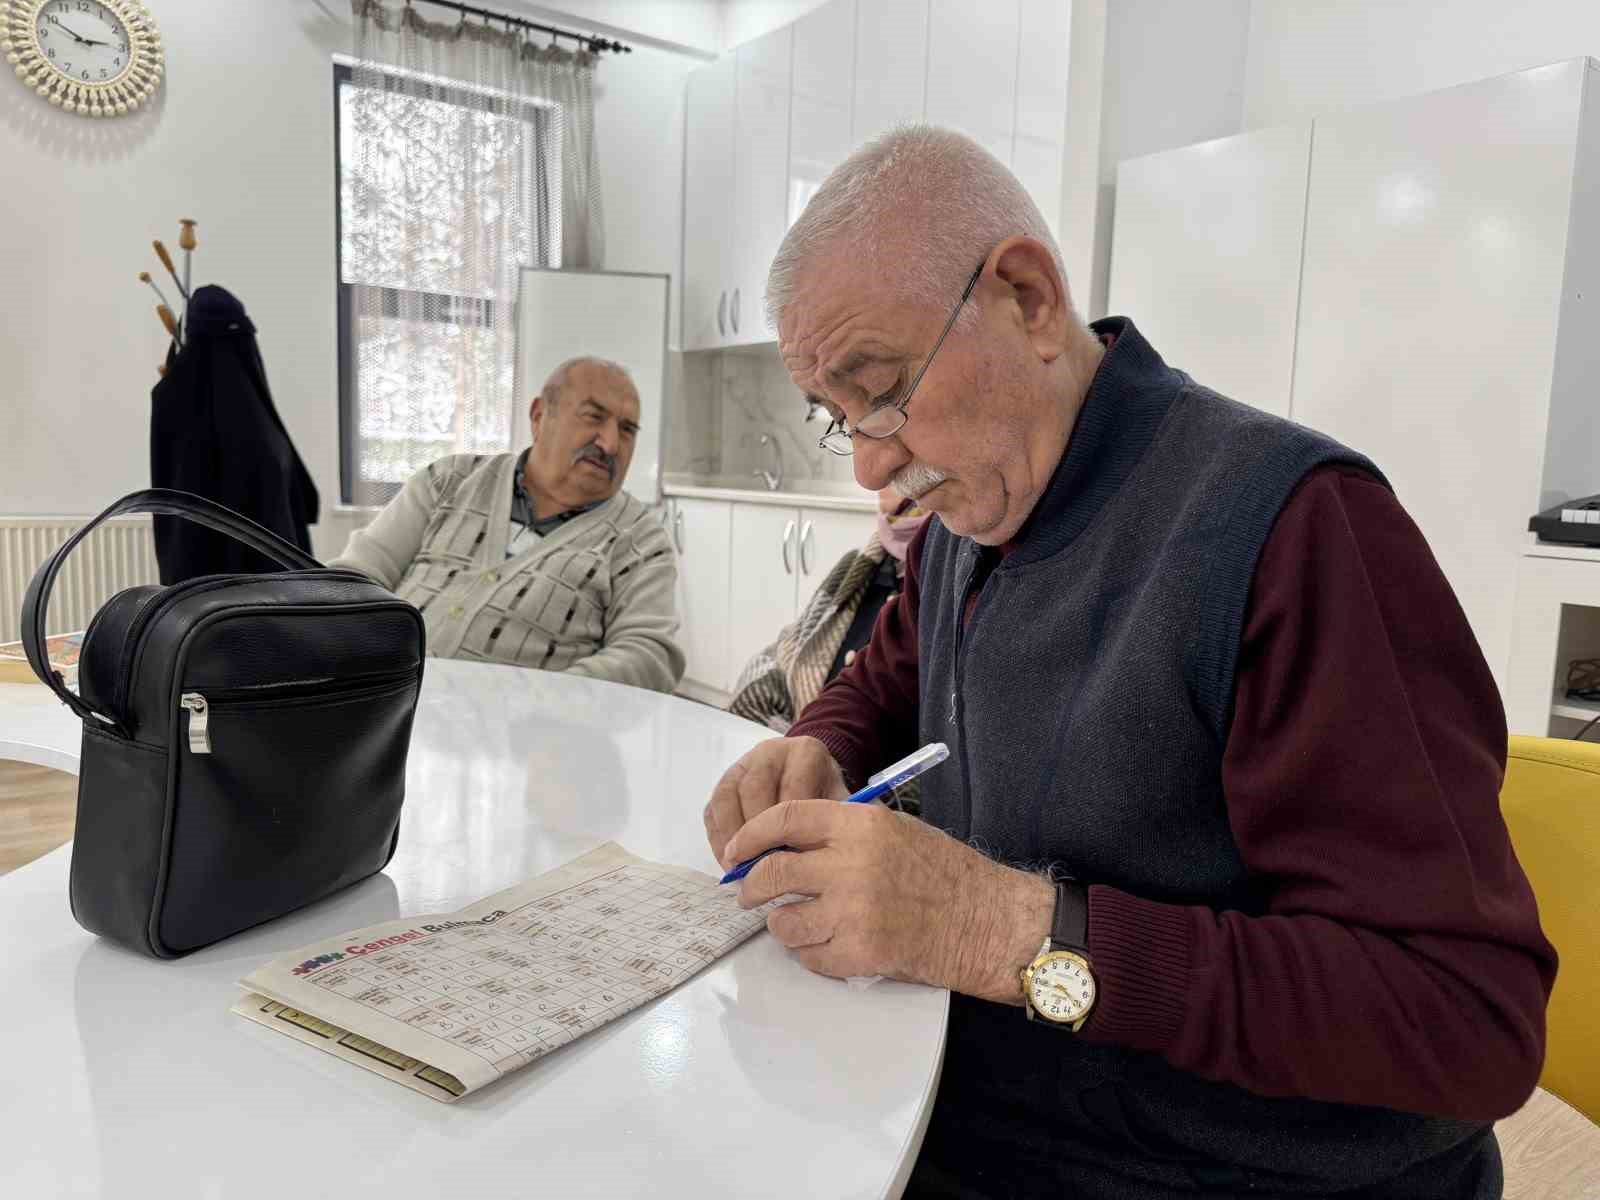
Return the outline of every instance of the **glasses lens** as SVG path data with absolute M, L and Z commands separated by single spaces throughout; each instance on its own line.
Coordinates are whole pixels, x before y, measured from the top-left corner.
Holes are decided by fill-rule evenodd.
M 851 455 L 853 451 L 853 445 L 849 433 L 843 430 L 835 430 L 823 436 L 820 440 L 820 445 L 825 449 L 836 455 L 847 456 Z
M 887 438 L 897 432 L 907 422 L 907 414 L 903 409 L 895 407 L 887 407 L 871 411 L 864 415 L 856 427 L 856 432 L 875 439 Z

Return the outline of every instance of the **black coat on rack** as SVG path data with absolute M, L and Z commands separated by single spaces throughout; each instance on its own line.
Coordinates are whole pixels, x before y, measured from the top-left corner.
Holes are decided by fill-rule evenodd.
M 185 346 L 169 349 L 166 374 L 152 391 L 151 486 L 188 491 L 224 505 L 310 552 L 309 526 L 318 521 L 319 495 L 272 402 L 253 326 L 239 300 L 221 286 L 203 286 L 194 291 L 188 314 Z M 221 534 L 175 518 L 153 517 L 155 548 L 164 586 L 203 574 L 268 572 L 281 569 L 260 554 Z

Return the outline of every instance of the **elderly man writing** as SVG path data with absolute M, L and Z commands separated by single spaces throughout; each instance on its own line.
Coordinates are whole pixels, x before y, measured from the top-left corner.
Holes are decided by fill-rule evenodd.
M 343 554 L 330 565 L 356 568 L 416 605 L 425 617 L 429 654 L 509 663 L 588 676 L 670 693 L 683 673 L 684 655 L 673 639 L 679 625 L 675 607 L 676 562 L 666 533 L 644 505 L 619 489 L 632 457 L 639 421 L 639 397 L 624 367 L 603 360 L 578 357 L 558 366 L 530 407 L 534 444 L 520 454 L 449 456 L 416 473 L 368 527 L 354 534 Z
M 728 769 L 705 811 L 709 843 L 725 865 L 783 844 L 742 882 L 741 904 L 805 896 L 772 911 L 768 926 L 808 968 L 834 976 L 887 975 L 954 991 L 941 1085 L 910 1195 L 1499 1197 L 1502 1171 L 1490 1123 L 1520 1106 L 1537 1079 L 1555 960 L 1497 810 L 1506 728 L 1490 672 L 1428 548 L 1372 462 L 1316 433 L 1227 400 L 1167 365 L 1125 317 L 1083 326 L 1073 312 L 1057 248 L 1032 202 L 1006 169 L 961 135 L 918 127 L 870 143 L 833 172 L 788 234 L 771 271 L 768 296 L 791 377 L 835 418 L 826 443 L 850 454 L 862 487 L 894 486 L 936 515 L 910 548 L 904 590 L 883 611 L 866 651 L 805 710 L 787 737 L 762 744 Z M 922 776 L 921 818 L 837 801 L 879 767 L 933 740 L 949 743 L 952 761 Z

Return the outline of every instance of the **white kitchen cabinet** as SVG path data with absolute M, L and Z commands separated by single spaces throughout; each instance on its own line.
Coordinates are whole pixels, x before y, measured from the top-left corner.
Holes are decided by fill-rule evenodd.
M 1600 83 L 1591 60 L 1577 59 L 1315 120 L 1291 415 L 1372 456 L 1420 528 L 1459 598 L 1502 692 L 1507 684 L 1517 569 L 1529 515 L 1564 498 L 1594 492 L 1600 477 L 1600 427 L 1594 393 L 1600 358 L 1592 310 L 1600 283 Z
M 956 129 L 975 139 L 1003 163 L 1011 165 L 1016 122 L 1018 57 L 1021 34 L 1019 0 L 988 0 L 980 5 L 967 0 L 931 0 L 930 6 L 925 115 L 927 122 Z
M 786 26 L 738 48 L 734 53 L 736 80 L 734 107 L 733 152 L 734 168 L 730 288 L 727 317 L 732 330 L 726 344 L 740 345 L 772 341 L 776 334 L 766 319 L 763 303 L 767 274 L 787 226 L 787 205 L 793 28 Z
M 685 680 L 723 693 L 734 682 L 727 635 L 730 603 L 732 504 L 728 501 L 675 497 L 667 503 L 668 524 L 678 556 L 677 602 L 680 621 L 679 641 L 686 657 Z
M 773 642 L 782 628 L 792 622 L 809 602 L 820 584 L 844 552 L 864 546 L 876 524 L 871 512 L 772 506 L 752 503 L 733 505 L 729 632 L 732 675 L 736 678 L 753 653 Z
M 876 523 L 874 515 L 860 512 L 804 508 L 799 511 L 796 560 L 798 567 L 797 577 L 796 612 L 802 610 L 822 580 L 847 551 L 860 549 L 872 534 Z
M 794 619 L 800 514 L 798 509 L 757 504 L 735 504 L 732 513 L 730 608 L 727 626 L 732 677 L 736 679 L 753 653 L 774 641 L 779 631 Z
M 852 147 L 851 122 L 851 100 L 855 69 L 856 0 L 832 0 L 794 23 L 794 39 L 787 195 L 787 224 L 793 223 L 825 177 L 848 155 Z
M 765 280 L 781 239 L 827 174 L 861 144 L 901 123 L 925 120 L 967 132 L 1015 171 L 1052 229 L 1059 227 L 1071 7 L 1060 0 L 998 0 L 980 5 L 964 0 L 830 0 L 791 24 L 739 47 L 721 61 L 691 74 L 687 103 L 682 345 L 687 351 L 769 343 L 777 338 L 764 313 Z
M 1281 416 L 1289 415 L 1311 134 L 1310 124 L 1258 131 L 1125 161 L 1119 166 L 1108 311 L 1129 316 L 1168 362 L 1225 395 Z
M 732 215 L 734 166 L 733 151 L 735 61 L 730 57 L 697 70 L 688 77 L 686 99 L 683 280 L 680 338 L 684 350 L 710 349 L 722 345 L 729 334 L 728 309 L 732 263 L 727 234 Z
M 929 0 L 859 0 L 854 41 L 855 59 L 851 137 L 852 149 L 900 124 L 923 120 L 927 69 Z

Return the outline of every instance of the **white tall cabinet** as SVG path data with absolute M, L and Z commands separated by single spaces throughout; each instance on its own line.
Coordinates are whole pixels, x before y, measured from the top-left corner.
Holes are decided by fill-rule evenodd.
M 1310 169 L 1311 126 L 1269 129 L 1124 161 L 1119 167 L 1108 310 L 1130 316 L 1167 362 L 1231 397 L 1284 417 L 1289 415 L 1307 183 Z
M 1386 473 L 1454 588 L 1504 694 L 1508 678 L 1516 591 L 1528 516 L 1561 500 L 1600 490 L 1600 344 L 1593 311 L 1600 294 L 1600 75 L 1591 59 L 1578 59 L 1314 120 L 1305 187 L 1297 193 L 1306 131 L 1275 129 L 1128 163 L 1120 174 L 1111 286 L 1115 306 L 1148 328 L 1157 349 L 1207 383 L 1259 403 L 1280 388 L 1289 356 L 1288 415 L 1368 454 Z M 1304 219 L 1294 218 L 1297 194 L 1304 197 Z
M 1563 481 L 1545 457 L 1547 438 L 1594 409 L 1597 350 L 1592 310 L 1600 281 L 1600 216 L 1593 195 L 1600 158 L 1596 74 L 1588 60 L 1575 60 L 1316 121 L 1292 410 L 1296 418 L 1367 452 L 1380 465 L 1423 532 L 1456 591 L 1503 691 L 1507 680 L 1517 573 L 1528 518 L 1550 493 L 1582 494 L 1600 487 L 1600 446 L 1591 439 L 1584 465 Z

